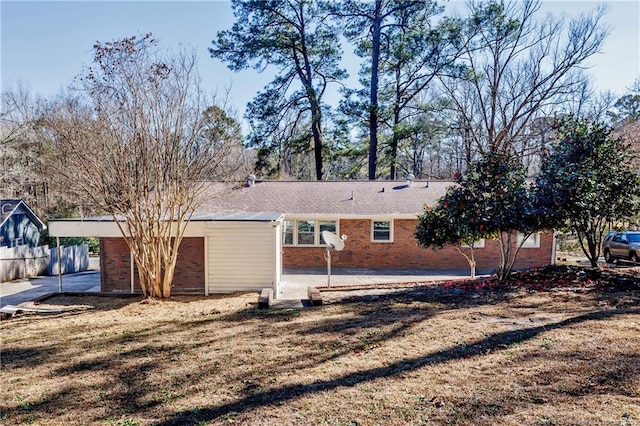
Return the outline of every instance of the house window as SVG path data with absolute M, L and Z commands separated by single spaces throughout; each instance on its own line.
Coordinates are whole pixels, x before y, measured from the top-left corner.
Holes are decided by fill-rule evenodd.
M 336 233 L 337 228 L 337 224 L 336 221 L 321 221 L 319 222 L 319 226 L 320 236 L 324 230 L 334 233 Z M 322 243 L 322 241 L 319 242 Z
M 517 239 L 517 244 L 522 248 L 540 248 L 540 233 L 535 233 L 531 235 L 525 240 L 525 234 L 518 232 Z
M 484 248 L 485 246 L 485 240 L 486 239 L 482 238 L 473 243 L 473 247 L 474 249 L 479 248 Z M 466 244 L 461 244 L 461 247 L 464 248 L 470 248 L 470 246 Z
M 372 221 L 372 241 L 377 242 L 392 242 L 392 221 Z
M 321 236 L 322 231 L 329 231 L 337 234 L 338 230 L 338 221 L 309 220 L 285 220 L 283 226 L 283 245 L 324 246 L 324 242 Z
M 292 245 L 294 242 L 294 221 L 284 221 L 283 232 L 283 244 L 288 245 Z
M 315 238 L 316 226 L 316 220 L 306 220 L 302 221 L 297 221 L 297 245 L 314 245 L 316 240 Z

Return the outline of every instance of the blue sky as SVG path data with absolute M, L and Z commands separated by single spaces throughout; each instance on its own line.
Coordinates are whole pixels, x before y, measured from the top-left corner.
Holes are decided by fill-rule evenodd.
M 1 34 L 1 80 L 3 89 L 15 87 L 18 82 L 29 86 L 34 94 L 49 96 L 68 84 L 91 60 L 91 48 L 96 41 L 106 41 L 149 32 L 159 39 L 164 47 L 177 48 L 180 44 L 195 49 L 199 56 L 199 71 L 207 90 L 221 92 L 230 87 L 233 102 L 241 114 L 247 102 L 268 82 L 269 78 L 250 70 L 239 73 L 230 72 L 224 64 L 209 57 L 207 49 L 218 31 L 229 28 L 234 20 L 229 1 L 180 2 L 174 1 L 17 1 L 2 0 L 0 4 Z M 604 52 L 590 61 L 591 70 L 598 88 L 622 94 L 640 74 L 640 4 L 637 0 L 607 2 L 611 8 L 606 20 L 612 28 L 612 33 L 605 43 Z M 589 1 L 554 0 L 546 2 L 545 8 L 555 13 L 565 12 L 570 15 L 595 7 L 598 3 Z

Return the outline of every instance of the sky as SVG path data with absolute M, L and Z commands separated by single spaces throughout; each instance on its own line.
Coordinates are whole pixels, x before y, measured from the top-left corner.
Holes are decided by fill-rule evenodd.
M 70 83 L 91 61 L 91 49 L 96 41 L 108 41 L 150 32 L 160 41 L 162 46 L 173 49 L 183 46 L 194 49 L 199 55 L 198 68 L 206 89 L 221 94 L 228 90 L 233 104 L 241 115 L 247 103 L 269 80 L 269 74 L 261 75 L 252 69 L 235 74 L 218 60 L 210 58 L 207 50 L 218 31 L 230 28 L 234 21 L 230 1 L 202 1 L 196 2 L 160 1 L 14 1 L 0 0 L 0 68 L 2 89 L 13 89 L 18 84 L 28 86 L 33 94 L 50 97 Z M 636 0 L 606 1 L 610 8 L 605 21 L 611 28 L 611 33 L 604 45 L 602 52 L 588 62 L 597 89 L 622 95 L 640 75 L 640 1 Z M 591 1 L 561 0 L 545 0 L 544 9 L 556 14 L 565 13 L 570 15 L 590 10 L 599 3 Z M 353 64 L 350 74 L 357 74 L 357 64 Z M 463 5 L 460 0 L 453 0 L 453 4 Z

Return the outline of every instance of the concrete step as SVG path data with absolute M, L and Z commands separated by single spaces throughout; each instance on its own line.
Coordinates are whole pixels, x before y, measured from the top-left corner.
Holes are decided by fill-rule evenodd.
M 295 309 L 310 308 L 314 306 L 311 300 L 307 299 L 287 299 L 285 300 L 272 300 L 269 308 L 280 309 Z

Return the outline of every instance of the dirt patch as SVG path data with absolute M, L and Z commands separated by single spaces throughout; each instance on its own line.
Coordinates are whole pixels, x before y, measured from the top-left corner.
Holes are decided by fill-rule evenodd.
M 65 424 L 157 425 L 181 424 L 293 424 L 368 425 L 389 424 L 476 425 L 640 425 L 640 292 L 601 285 L 587 270 L 565 271 L 569 286 L 553 286 L 545 278 L 551 271 L 532 271 L 529 276 L 521 275 L 508 286 L 435 285 L 323 293 L 325 306 L 308 309 L 257 309 L 257 293 L 207 297 L 179 297 L 169 301 L 141 304 L 139 300 L 67 296 L 51 298 L 39 306 L 63 309 L 63 313 L 47 316 L 23 314 L 2 323 L 2 391 L 0 424 Z M 546 284 L 528 286 L 525 282 Z

